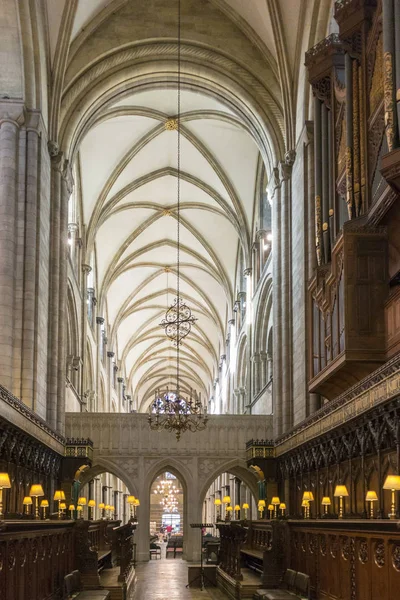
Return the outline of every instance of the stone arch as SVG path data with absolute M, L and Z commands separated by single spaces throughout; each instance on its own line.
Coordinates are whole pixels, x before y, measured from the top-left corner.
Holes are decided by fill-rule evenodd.
M 79 376 L 78 367 L 76 363 L 80 353 L 79 346 L 79 336 L 78 315 L 75 298 L 70 280 L 68 280 L 67 289 L 67 322 L 66 326 L 67 340 L 67 375 L 76 390 Z
M 135 482 L 129 473 L 123 468 L 114 463 L 113 461 L 102 458 L 96 460 L 96 463 L 91 468 L 83 471 L 80 480 L 82 487 L 95 477 L 104 473 L 109 473 L 119 478 L 126 486 L 131 494 L 138 497 L 138 488 Z
M 241 479 L 247 486 L 255 499 L 258 499 L 257 480 L 254 475 L 247 469 L 247 465 L 245 461 L 239 458 L 234 458 L 236 459 L 229 460 L 221 464 L 221 463 L 208 474 L 206 479 L 203 483 L 200 491 L 199 498 L 200 506 L 202 506 L 208 490 L 211 485 L 215 480 L 219 476 L 223 473 L 227 472 Z

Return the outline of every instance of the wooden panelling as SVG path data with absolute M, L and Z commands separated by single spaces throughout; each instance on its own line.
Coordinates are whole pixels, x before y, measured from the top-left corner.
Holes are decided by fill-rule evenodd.
M 385 316 L 387 335 L 387 357 L 390 358 L 399 352 L 400 352 L 400 286 L 398 289 L 392 293 L 385 306 Z
M 344 524 L 331 522 L 324 524 L 314 523 L 308 527 L 304 522 L 300 525 L 289 522 L 291 541 L 291 554 L 290 567 L 307 573 L 311 580 L 312 597 L 322 600 L 398 600 L 400 587 L 400 536 L 395 523 L 386 523 L 379 532 L 380 525 L 361 521 Z

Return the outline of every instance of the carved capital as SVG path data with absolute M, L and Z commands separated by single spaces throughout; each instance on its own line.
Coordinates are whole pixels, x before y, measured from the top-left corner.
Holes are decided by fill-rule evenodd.
M 86 274 L 87 275 L 92 271 L 92 267 L 90 265 L 86 264 L 82 264 L 82 272 Z

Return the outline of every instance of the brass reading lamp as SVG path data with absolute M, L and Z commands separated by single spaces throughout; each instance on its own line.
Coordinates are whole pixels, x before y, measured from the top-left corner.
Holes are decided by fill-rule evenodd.
M 90 499 L 88 502 L 89 514 L 89 520 L 94 520 L 96 503 L 94 499 Z
M 303 500 L 302 503 L 302 508 L 304 508 L 304 517 L 305 519 L 309 518 L 309 501 L 307 500 Z
M 269 515 L 269 519 L 272 519 L 273 515 L 274 507 L 274 505 L 270 504 L 268 506 Z
M 82 518 L 84 518 L 84 508 L 87 504 L 87 498 L 85 497 L 80 497 L 79 496 L 78 501 L 77 505 L 82 507 Z
M 39 511 L 38 498 L 44 496 L 44 493 L 42 485 L 38 484 L 33 484 L 30 489 L 29 496 L 34 497 L 35 499 L 35 519 L 39 520 Z
M 247 503 L 243 503 L 242 507 L 244 511 L 244 519 L 247 520 L 247 511 L 249 508 L 249 504 Z
M 33 504 L 32 498 L 29 496 L 25 496 L 23 500 L 23 506 L 27 507 L 26 508 L 26 515 L 29 515 L 30 511 L 29 507 Z
M 104 519 L 105 504 L 102 502 L 103 503 L 99 503 L 98 507 L 101 512 L 100 511 L 101 519 Z
M 328 515 L 329 510 L 329 506 L 331 506 L 331 501 L 330 497 L 323 497 L 321 503 L 323 507 L 324 505 L 324 515 Z
M 75 510 L 75 506 L 74 504 L 70 504 L 68 508 L 68 509 L 70 512 L 70 519 L 73 520 L 73 513 Z
M 49 502 L 47 499 L 43 499 L 40 504 L 40 508 L 44 509 L 43 510 L 43 520 L 46 520 L 46 510 L 49 506 Z
M 266 504 L 265 500 L 262 499 L 258 501 L 258 510 L 260 514 L 259 517 L 261 520 L 263 517 L 263 513 L 265 509 Z
M 400 490 L 400 476 L 396 475 L 388 475 L 385 480 L 383 487 L 383 489 L 390 490 L 392 491 L 391 500 L 391 511 L 389 515 L 389 519 L 396 519 L 396 505 L 395 492 Z
M 306 490 L 303 494 L 302 502 L 303 500 L 303 502 L 307 501 L 308 502 L 305 518 L 311 519 L 310 506 L 310 502 L 314 501 L 314 497 L 312 492 Z
M 134 516 L 134 504 L 136 499 L 135 496 L 131 495 L 130 494 L 127 498 L 127 502 L 130 508 L 130 519 L 133 520 Z
M 348 497 L 349 495 L 348 491 L 345 485 L 337 485 L 335 488 L 334 495 L 335 497 L 339 497 L 339 519 L 343 519 L 343 499 L 344 497 Z
M 214 501 L 214 506 L 215 504 L 217 514 L 216 515 L 216 521 L 220 520 L 221 516 L 221 512 L 220 506 L 221 508 L 222 503 L 221 499 L 217 498 Z
M 287 508 L 285 503 L 281 503 L 279 506 L 279 510 L 281 511 L 281 516 L 284 517 L 285 515 L 286 508 Z
M 58 517 L 60 520 L 61 516 L 60 503 L 66 500 L 65 493 L 61 490 L 56 490 L 54 494 L 53 500 L 58 502 Z
M 240 505 L 236 504 L 234 508 L 236 514 L 235 517 L 238 520 L 239 519 Z
M 274 518 L 276 519 L 278 515 L 277 514 L 278 507 L 280 504 L 281 503 L 279 497 L 275 496 L 277 497 L 272 497 L 271 502 L 272 505 L 274 505 Z
M 379 500 L 376 492 L 374 491 L 367 491 L 366 496 L 366 501 L 370 503 L 370 518 L 373 519 L 374 517 L 374 502 Z
M 231 519 L 231 514 L 233 511 L 233 507 L 231 506 L 227 506 L 226 509 L 226 521 L 230 521 Z
M 4 473 L 0 473 L 0 519 L 4 518 L 3 517 L 3 489 L 9 489 L 11 488 L 11 484 L 9 476 L 7 473 L 3 472 Z

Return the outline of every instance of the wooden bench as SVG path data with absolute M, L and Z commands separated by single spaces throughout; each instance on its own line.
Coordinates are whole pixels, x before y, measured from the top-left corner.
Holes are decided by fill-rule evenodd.
M 78 570 L 76 570 L 64 577 L 64 600 L 76 599 L 79 600 L 111 600 L 111 595 L 109 590 L 101 589 L 84 590 L 81 583 L 80 574 Z
M 306 574 L 289 569 L 287 569 L 284 575 L 281 585 L 279 589 L 265 590 L 259 590 L 254 597 L 259 600 L 292 600 L 296 599 L 303 600 L 309 600 L 310 596 L 310 578 Z

